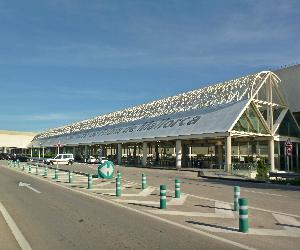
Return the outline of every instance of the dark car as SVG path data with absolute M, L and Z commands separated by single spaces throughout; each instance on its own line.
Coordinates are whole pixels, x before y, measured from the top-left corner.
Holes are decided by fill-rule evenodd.
M 19 155 L 15 158 L 21 162 L 28 162 L 29 160 L 30 159 L 26 156 L 22 155 Z

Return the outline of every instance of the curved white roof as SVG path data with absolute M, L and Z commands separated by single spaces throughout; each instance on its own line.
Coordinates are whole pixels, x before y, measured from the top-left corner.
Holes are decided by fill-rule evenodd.
M 39 139 L 68 134 L 113 125 L 126 123 L 144 119 L 158 117 L 193 110 L 199 110 L 204 108 L 211 107 L 233 103 L 250 98 L 255 91 L 261 84 L 268 73 L 268 71 L 265 71 L 258 73 L 206 87 L 159 100 L 118 111 L 103 115 L 90 119 L 81 121 L 68 125 L 43 132 L 36 136 L 35 139 Z

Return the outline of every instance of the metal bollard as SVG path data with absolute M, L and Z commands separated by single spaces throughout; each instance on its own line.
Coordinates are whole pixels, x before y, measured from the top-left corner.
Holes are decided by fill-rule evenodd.
M 248 199 L 244 198 L 239 198 L 239 232 L 246 233 L 249 231 L 248 211 Z
M 160 185 L 160 209 L 166 209 L 167 205 L 166 198 L 166 185 Z
M 55 170 L 54 178 L 52 179 L 58 180 L 59 176 L 58 169 L 57 167 Z
M 143 172 L 142 175 L 142 188 L 143 190 L 147 188 L 147 179 L 145 174 Z
M 117 172 L 117 178 L 121 179 L 121 174 L 119 170 Z
M 31 165 L 29 165 L 29 169 L 28 172 L 31 173 Z
M 35 175 L 38 175 L 39 174 L 38 167 L 37 165 L 36 168 Z
M 46 165 L 44 172 L 44 176 L 47 177 L 48 175 L 48 167 Z
M 88 177 L 88 189 L 92 189 L 93 182 L 93 178 L 92 174 L 89 174 Z
M 22 164 L 22 171 L 25 171 L 25 164 Z
M 180 198 L 181 194 L 180 187 L 181 184 L 179 179 L 176 178 L 175 181 L 175 198 Z
M 16 167 L 16 161 L 13 162 L 13 167 Z
M 239 205 L 240 191 L 240 187 L 238 186 L 234 186 L 234 207 L 233 211 L 238 211 L 239 209 Z
M 121 195 L 121 179 L 117 178 L 116 179 L 116 197 L 120 197 Z
M 17 163 L 18 169 L 20 167 L 20 163 L 19 159 L 17 159 Z
M 71 171 L 69 171 L 69 183 L 72 183 L 73 181 L 73 172 Z

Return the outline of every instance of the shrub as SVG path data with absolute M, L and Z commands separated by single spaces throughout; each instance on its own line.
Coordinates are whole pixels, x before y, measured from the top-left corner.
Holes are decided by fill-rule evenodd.
M 270 170 L 270 166 L 261 161 L 258 161 L 257 168 L 257 173 L 256 178 L 260 180 L 267 180 L 268 178 L 268 174 Z

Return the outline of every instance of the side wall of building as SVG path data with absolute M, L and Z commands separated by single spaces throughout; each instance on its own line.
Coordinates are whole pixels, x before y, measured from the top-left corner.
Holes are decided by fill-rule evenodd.
M 15 132 L 7 131 L 0 131 L 0 148 L 27 148 L 28 144 L 32 141 L 35 135 L 34 133 Z

